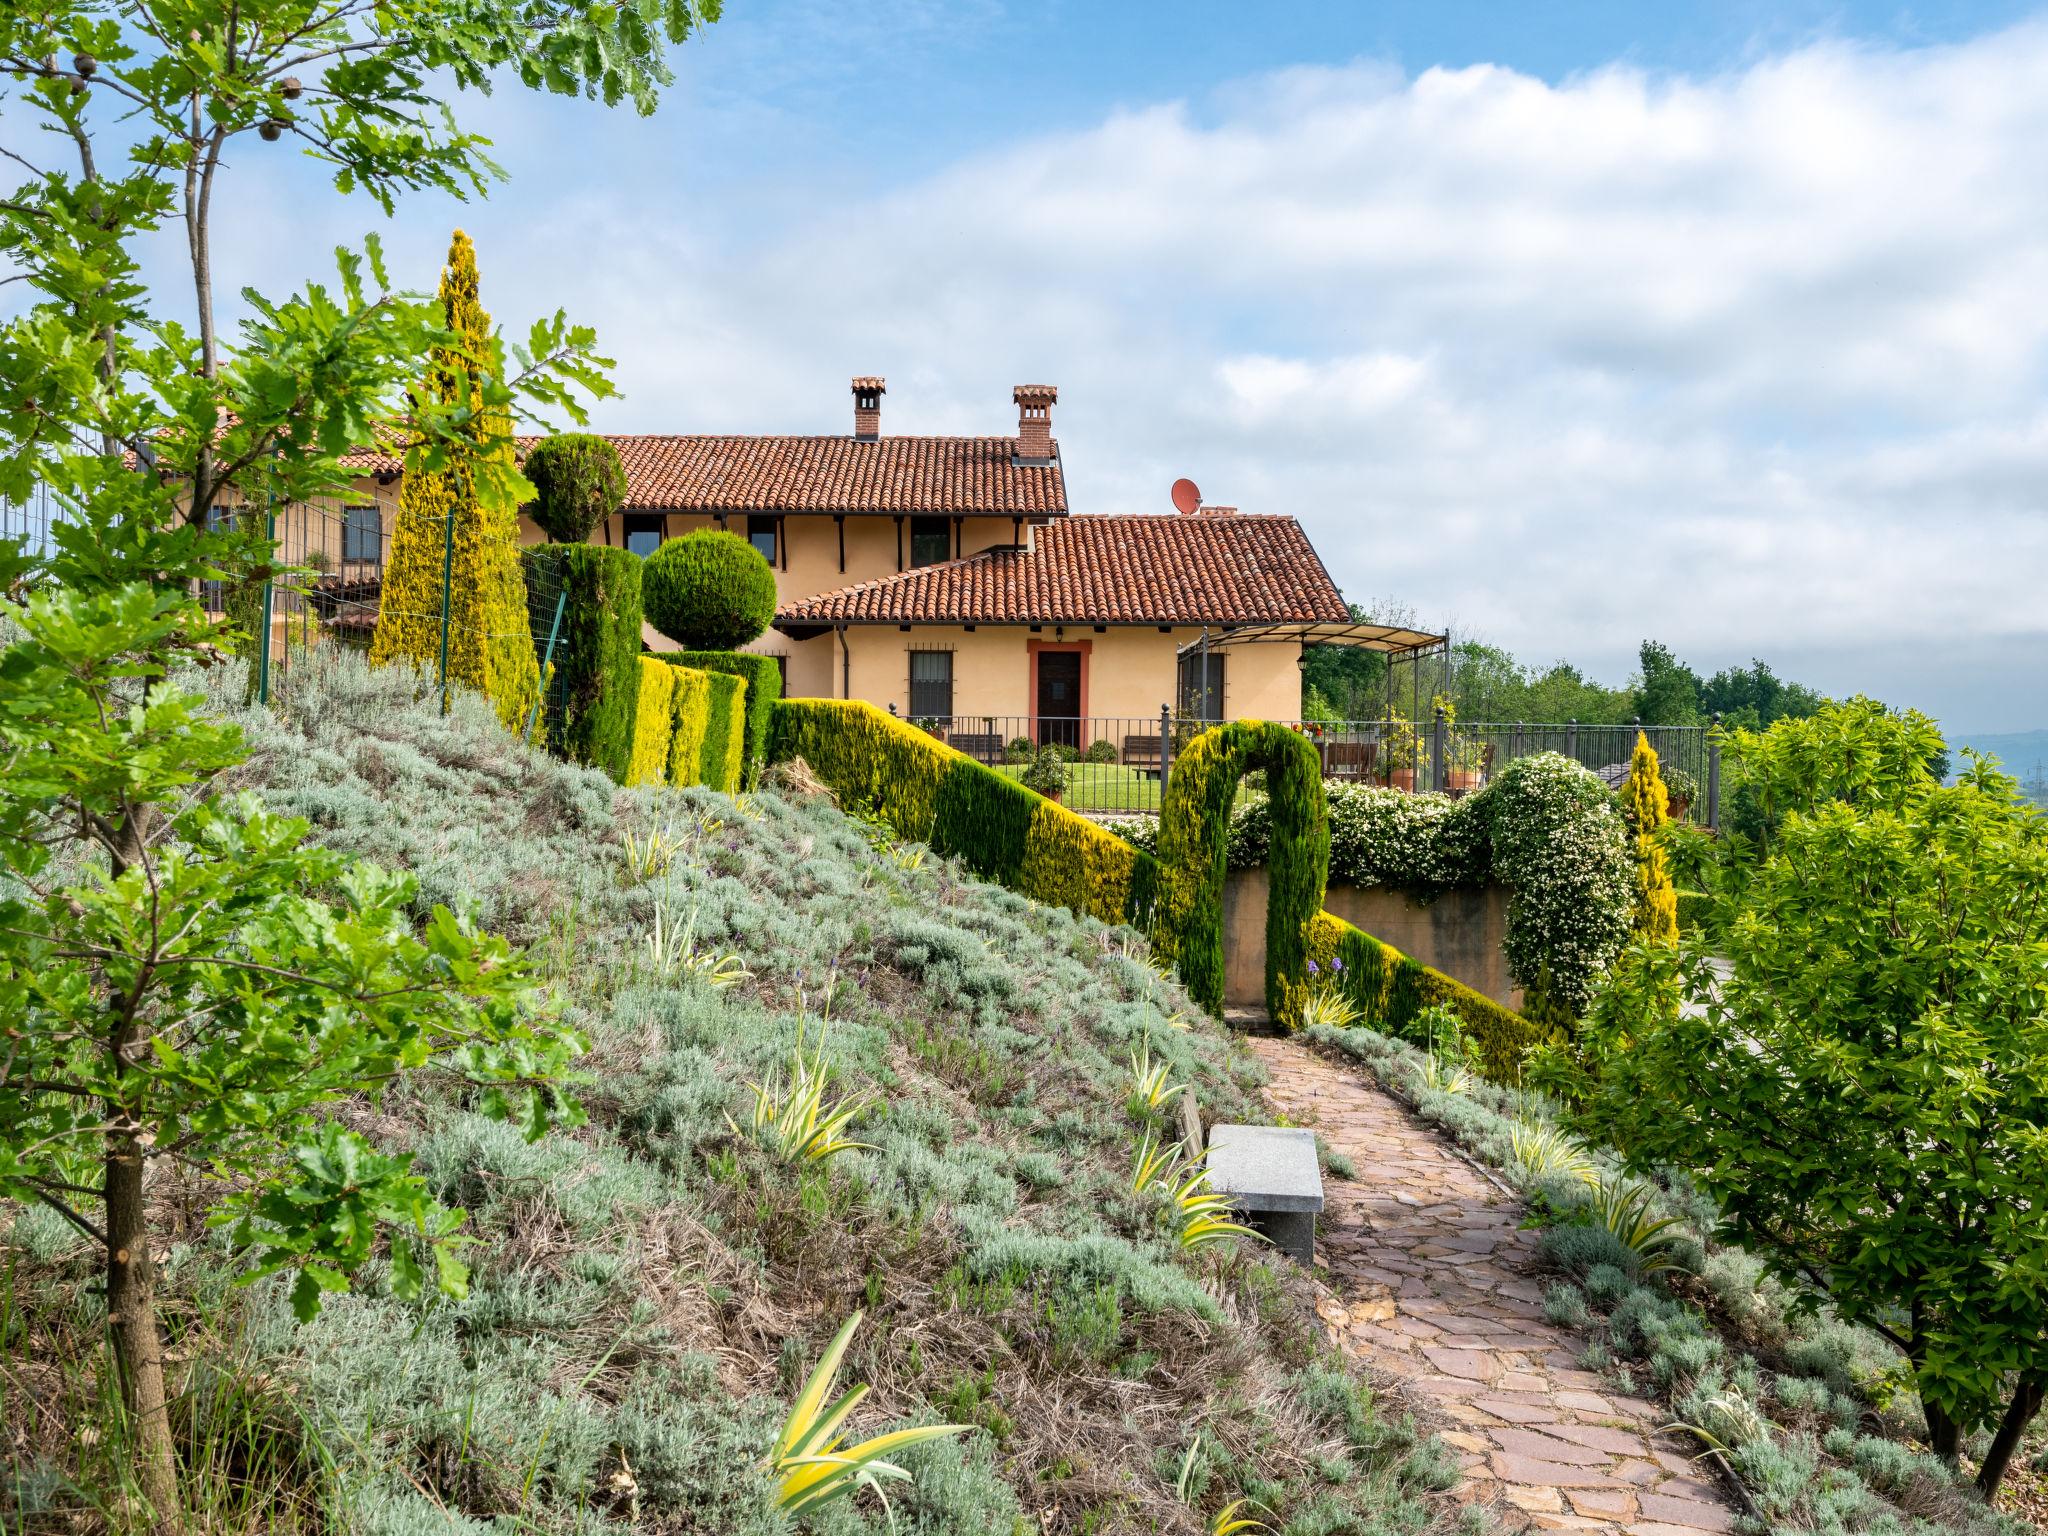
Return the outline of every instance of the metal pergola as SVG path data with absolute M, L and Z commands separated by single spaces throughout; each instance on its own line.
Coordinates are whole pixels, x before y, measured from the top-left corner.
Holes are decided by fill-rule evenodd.
M 1398 660 L 1410 662 L 1412 702 L 1410 720 L 1419 718 L 1422 662 L 1431 657 L 1442 658 L 1444 692 L 1450 687 L 1450 634 L 1432 633 L 1401 626 L 1358 621 L 1283 621 L 1213 627 L 1204 625 L 1199 637 L 1176 648 L 1177 663 L 1191 655 L 1200 655 L 1206 680 L 1208 654 L 1256 644 L 1299 644 L 1305 649 L 1326 645 L 1377 651 L 1389 656 L 1389 703 L 1392 698 L 1392 666 Z

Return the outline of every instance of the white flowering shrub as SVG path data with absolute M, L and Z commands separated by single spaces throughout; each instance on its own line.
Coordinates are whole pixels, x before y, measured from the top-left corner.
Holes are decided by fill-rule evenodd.
M 1633 891 L 1625 824 L 1614 796 L 1593 772 L 1553 752 L 1515 760 L 1497 773 L 1484 791 L 1462 798 L 1355 783 L 1327 783 L 1331 832 L 1330 880 L 1352 886 L 1388 886 L 1422 899 L 1495 880 L 1511 888 L 1504 950 L 1515 980 L 1560 1012 L 1577 1018 L 1628 934 Z M 1268 799 L 1255 793 L 1233 815 L 1228 844 L 1231 869 L 1255 868 L 1265 862 L 1271 837 Z M 1148 852 L 1156 852 L 1156 817 L 1106 818 L 1104 824 Z

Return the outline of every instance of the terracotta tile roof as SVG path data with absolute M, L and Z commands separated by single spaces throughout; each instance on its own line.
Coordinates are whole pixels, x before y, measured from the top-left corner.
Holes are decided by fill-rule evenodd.
M 612 435 L 629 477 L 625 510 L 708 512 L 934 513 L 1036 517 L 1063 516 L 1068 512 L 1062 465 L 1017 465 L 1015 437 L 884 436 L 868 443 L 838 436 Z M 365 473 L 394 473 L 401 465 L 388 453 L 365 449 L 342 462 Z M 538 439 L 518 438 L 522 455 Z
M 1039 527 L 1030 551 L 993 550 L 793 601 L 777 612 L 780 624 L 869 623 L 1243 623 L 1269 621 L 1348 621 L 1348 609 L 1298 522 L 1290 516 L 1243 514 L 1211 517 L 1083 515 Z

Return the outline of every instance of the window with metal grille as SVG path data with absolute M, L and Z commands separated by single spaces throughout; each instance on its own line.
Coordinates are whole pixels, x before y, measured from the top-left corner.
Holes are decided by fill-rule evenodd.
M 920 516 L 911 518 L 910 563 L 914 568 L 949 560 L 952 556 L 952 539 L 950 519 L 942 516 Z
M 380 508 L 375 504 L 348 506 L 345 515 L 342 544 L 343 561 L 382 563 L 382 520 Z
M 909 653 L 910 669 L 910 714 L 913 719 L 950 719 L 953 713 L 953 654 L 949 651 L 914 651 Z

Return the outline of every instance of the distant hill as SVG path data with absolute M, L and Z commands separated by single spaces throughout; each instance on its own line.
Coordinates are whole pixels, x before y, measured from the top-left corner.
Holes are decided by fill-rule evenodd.
M 1962 767 L 1961 750 L 1968 747 L 1998 759 L 2005 771 L 2017 777 L 2037 802 L 2048 806 L 2048 728 L 2022 732 L 1990 734 L 1947 734 L 1954 767 Z

